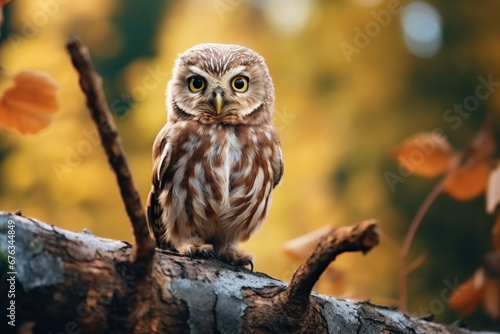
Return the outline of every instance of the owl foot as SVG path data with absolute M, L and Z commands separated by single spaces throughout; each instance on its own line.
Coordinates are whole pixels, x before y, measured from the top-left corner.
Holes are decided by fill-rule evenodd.
M 194 256 L 197 255 L 201 256 L 205 258 L 214 257 L 215 255 L 213 245 L 209 244 L 186 243 L 182 243 L 177 249 L 181 254 L 185 255 L 189 255 L 189 256 L 192 260 Z
M 254 268 L 253 261 L 251 260 L 249 260 L 250 268 L 251 266 L 250 272 L 253 273 Z
M 229 248 L 225 253 L 221 254 L 220 258 L 224 261 L 233 264 L 240 266 L 245 266 L 250 265 L 251 269 L 251 272 L 253 272 L 253 256 L 250 254 L 242 250 L 235 248 Z

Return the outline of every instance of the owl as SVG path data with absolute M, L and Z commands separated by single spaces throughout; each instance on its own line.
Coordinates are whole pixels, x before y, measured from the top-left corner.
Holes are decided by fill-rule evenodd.
M 167 249 L 174 248 L 183 255 L 208 257 L 215 256 L 227 262 L 243 266 L 250 264 L 253 270 L 252 255 L 238 248 L 238 243 L 245 241 L 260 227 L 265 219 L 271 203 L 272 191 L 281 181 L 283 174 L 283 162 L 279 136 L 272 124 L 275 97 L 273 83 L 263 57 L 252 50 L 238 45 L 216 44 L 199 44 L 180 54 L 175 62 L 172 76 L 167 86 L 167 102 L 168 120 L 155 139 L 153 146 L 152 186 L 148 199 L 148 216 L 149 226 L 158 248 Z

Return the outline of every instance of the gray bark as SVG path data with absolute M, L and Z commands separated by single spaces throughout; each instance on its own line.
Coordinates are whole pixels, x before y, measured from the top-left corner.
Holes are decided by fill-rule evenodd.
M 9 318 L 3 317 L 0 326 L 0 333 L 236 333 L 475 333 L 466 329 L 438 324 L 406 315 L 396 309 L 334 298 L 314 293 L 310 296 L 308 305 L 289 305 L 282 296 L 287 284 L 262 273 L 250 273 L 248 269 L 235 267 L 214 259 L 190 259 L 172 252 L 156 252 L 150 272 L 146 273 L 129 262 L 132 246 L 125 242 L 100 238 L 88 233 L 77 233 L 64 230 L 36 220 L 0 211 L 0 256 L 3 276 L 15 276 L 15 299 L 7 297 L 12 288 L 6 277 L 0 282 L 1 306 L 4 311 L 15 300 L 15 327 L 8 325 Z M 8 244 L 10 230 L 15 230 L 15 263 L 9 269 Z M 17 274 L 5 274 L 13 271 Z

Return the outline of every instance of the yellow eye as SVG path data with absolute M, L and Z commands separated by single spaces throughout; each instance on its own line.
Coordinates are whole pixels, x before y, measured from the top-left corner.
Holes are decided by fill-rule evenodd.
M 243 76 L 236 76 L 232 81 L 232 88 L 237 92 L 245 92 L 248 88 L 248 78 L 247 78 Z
M 190 92 L 191 91 L 194 92 L 198 92 L 204 89 L 205 87 L 205 83 L 204 79 L 198 76 L 196 76 L 188 79 Z

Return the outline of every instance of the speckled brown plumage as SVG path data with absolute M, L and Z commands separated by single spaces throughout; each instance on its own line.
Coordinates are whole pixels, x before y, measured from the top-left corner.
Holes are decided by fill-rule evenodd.
M 200 44 L 181 54 L 176 61 L 172 77 L 167 87 L 168 122 L 159 133 L 153 145 L 152 187 L 148 200 L 148 213 L 149 223 L 158 247 L 163 248 L 174 248 L 184 254 L 198 254 L 207 256 L 210 252 L 225 260 L 245 266 L 253 257 L 238 248 L 237 244 L 248 239 L 264 221 L 270 205 L 272 189 L 282 180 L 283 164 L 279 136 L 271 124 L 274 110 L 274 87 L 263 58 L 250 49 L 235 45 L 215 44 Z

